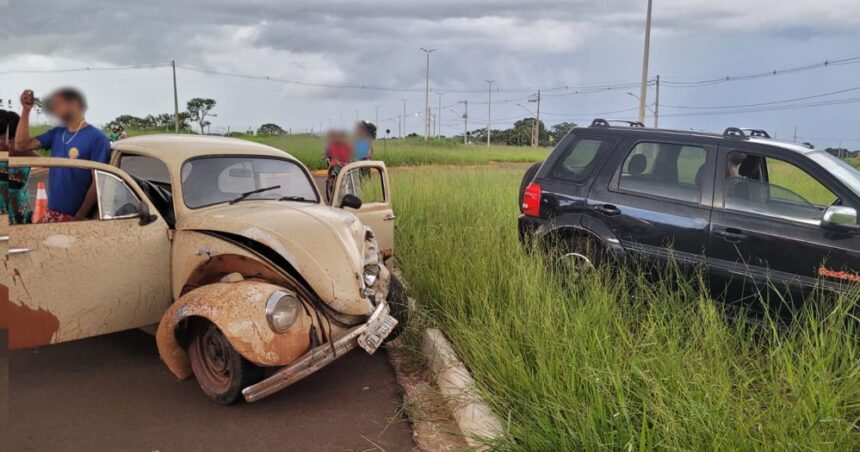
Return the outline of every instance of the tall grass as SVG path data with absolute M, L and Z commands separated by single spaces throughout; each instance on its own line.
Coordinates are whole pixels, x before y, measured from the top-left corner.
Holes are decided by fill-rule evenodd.
M 536 451 L 593 449 L 760 450 L 858 450 L 860 446 L 860 367 L 857 320 L 849 317 L 844 302 L 836 309 L 819 303 L 820 311 L 808 311 L 789 328 L 751 327 L 744 322 L 727 321 L 699 283 L 669 273 L 656 283 L 632 272 L 597 272 L 572 283 L 548 270 L 542 258 L 522 253 L 516 237 L 516 192 L 522 171 L 470 169 L 440 172 L 428 168 L 393 174 L 393 195 L 398 216 L 397 243 L 398 263 L 429 317 L 442 328 L 473 373 L 482 391 L 509 431 L 499 448 Z
M 543 160 L 548 154 L 549 150 L 544 148 L 533 149 L 527 147 L 466 145 L 451 139 L 434 139 L 425 143 L 422 138 L 410 138 L 401 140 L 375 140 L 374 145 L 374 159 L 384 161 L 387 166 L 456 165 L 480 165 L 493 162 L 512 163 L 533 162 Z M 279 136 L 250 136 L 242 137 L 284 150 L 300 160 L 311 169 L 325 169 L 324 162 L 321 160 L 325 143 L 321 138 L 308 135 L 281 135 Z

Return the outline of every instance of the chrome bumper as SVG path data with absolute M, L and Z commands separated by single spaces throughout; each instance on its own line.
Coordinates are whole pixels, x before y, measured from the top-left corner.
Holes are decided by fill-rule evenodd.
M 372 333 L 369 337 L 361 337 L 367 332 L 373 333 L 378 326 L 387 319 L 391 319 L 388 315 L 390 309 L 387 303 L 383 302 L 377 306 L 366 322 L 349 330 L 332 344 L 328 343 L 316 347 L 289 365 L 280 369 L 269 377 L 260 382 L 243 389 L 242 394 L 247 402 L 256 402 L 277 392 L 297 382 L 321 369 L 358 346 L 361 338 L 363 348 L 368 343 L 381 342 L 384 338 L 374 337 Z

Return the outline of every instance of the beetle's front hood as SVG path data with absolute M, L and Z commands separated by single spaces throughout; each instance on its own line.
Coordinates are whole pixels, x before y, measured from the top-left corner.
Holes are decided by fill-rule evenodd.
M 364 226 L 356 216 L 346 211 L 318 204 L 283 201 L 266 201 L 253 200 L 230 205 L 225 204 L 195 211 L 178 222 L 177 229 L 203 231 L 239 235 L 262 244 L 279 254 L 307 281 L 324 302 L 339 312 L 352 315 L 368 315 L 372 310 L 372 305 L 361 293 L 365 232 Z

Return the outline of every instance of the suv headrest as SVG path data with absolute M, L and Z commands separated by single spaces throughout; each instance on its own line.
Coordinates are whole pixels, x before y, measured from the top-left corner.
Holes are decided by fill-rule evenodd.
M 628 167 L 628 172 L 633 175 L 638 175 L 642 174 L 645 170 L 647 165 L 647 160 L 644 154 L 637 154 L 632 157 L 629 162 Z

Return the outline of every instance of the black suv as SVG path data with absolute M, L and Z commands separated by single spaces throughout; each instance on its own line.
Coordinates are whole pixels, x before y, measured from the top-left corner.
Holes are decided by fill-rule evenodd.
M 568 245 L 575 252 L 584 243 L 594 244 L 602 254 L 616 257 L 637 256 L 647 260 L 666 261 L 670 255 L 680 264 L 704 266 L 713 281 L 770 283 L 770 287 L 788 287 L 792 293 L 817 286 L 832 291 L 847 291 L 860 282 L 860 227 L 856 213 L 860 207 L 860 173 L 842 160 L 826 152 L 771 139 L 764 130 L 731 128 L 720 134 L 645 128 L 641 123 L 627 122 L 622 126 L 610 125 L 610 121 L 597 119 L 587 128 L 575 128 L 559 143 L 545 161 L 530 168 L 521 186 L 519 228 L 521 242 L 530 243 L 534 236 Z M 596 253 L 592 248 L 589 253 L 569 252 L 590 264 Z

